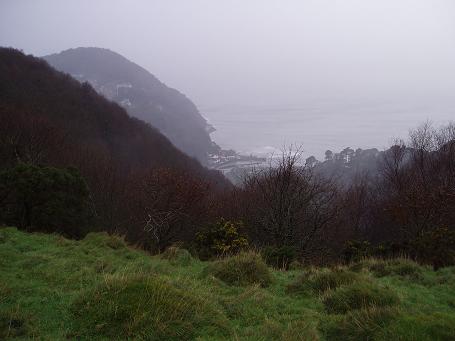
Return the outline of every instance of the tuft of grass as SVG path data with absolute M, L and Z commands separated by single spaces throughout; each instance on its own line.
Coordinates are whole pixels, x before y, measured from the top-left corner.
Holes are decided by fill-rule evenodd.
M 130 338 L 152 340 L 189 340 L 197 337 L 201 330 L 210 329 L 221 334 L 227 334 L 226 318 L 223 314 L 190 290 L 183 290 L 176 287 L 166 280 L 158 276 L 122 276 L 106 276 L 104 283 L 89 291 L 82 294 L 72 306 L 72 310 L 76 328 L 73 334 L 89 338 L 102 336 L 111 339 L 126 339 Z
M 316 325 L 307 321 L 303 320 L 297 320 L 299 321 L 294 321 L 288 324 L 285 330 L 281 335 L 281 340 L 292 341 L 319 341 L 320 337 L 319 332 Z
M 335 313 L 342 314 L 352 310 L 375 307 L 380 307 L 393 306 L 399 304 L 399 297 L 394 291 L 386 287 L 380 286 L 371 282 L 364 281 L 366 282 L 359 282 L 346 286 L 341 287 L 338 289 L 329 293 L 323 300 L 324 305 L 328 313 Z
M 0 340 L 4 340 L 23 337 L 32 336 L 32 330 L 30 326 L 30 320 L 18 307 L 7 310 L 0 309 Z
M 405 278 L 412 279 L 420 279 L 422 276 L 424 267 L 421 266 L 415 262 L 407 258 L 387 259 L 388 260 L 380 259 L 376 259 L 372 258 L 370 259 L 366 259 L 357 263 L 352 264 L 350 268 L 353 271 L 360 271 L 364 269 L 368 270 L 372 273 L 377 277 L 393 276 L 393 275 Z
M 324 335 L 328 341 L 347 341 L 368 340 L 372 340 L 376 339 L 376 335 L 381 332 L 384 328 L 387 328 L 390 322 L 398 316 L 398 311 L 396 308 L 388 307 L 370 307 L 365 309 L 349 311 L 346 315 L 342 315 L 330 316 L 326 318 L 322 327 Z M 393 340 L 394 338 L 389 339 Z
M 186 266 L 190 265 L 193 260 L 193 258 L 188 250 L 180 248 L 176 246 L 169 246 L 161 255 L 162 258 L 170 261 L 171 264 L 176 265 L 182 266 Z
M 321 271 L 317 271 L 311 270 L 306 272 L 299 278 L 287 287 L 287 291 L 290 293 L 303 293 L 309 290 L 313 292 L 322 294 L 328 290 L 337 288 L 340 286 L 350 284 L 355 282 L 361 280 L 361 276 L 354 272 L 341 268 L 337 269 L 324 269 Z
M 217 261 L 207 267 L 206 271 L 215 277 L 230 285 L 245 286 L 257 284 L 262 287 L 266 287 L 270 285 L 272 281 L 271 271 L 262 259 L 260 254 L 251 251 L 249 252 L 243 252 L 233 256 Z
M 387 328 L 380 329 L 378 338 L 382 340 L 391 340 L 414 341 L 414 340 L 425 341 L 444 340 L 451 341 L 455 339 L 455 315 L 446 313 L 437 312 L 428 314 L 423 313 L 411 314 L 401 314 L 390 323 Z
M 107 247 L 114 250 L 119 250 L 127 248 L 127 243 L 125 242 L 124 237 L 117 235 L 113 234 L 111 235 L 105 232 L 92 232 L 85 235 L 84 242 L 88 245 L 96 247 L 100 247 L 102 248 Z

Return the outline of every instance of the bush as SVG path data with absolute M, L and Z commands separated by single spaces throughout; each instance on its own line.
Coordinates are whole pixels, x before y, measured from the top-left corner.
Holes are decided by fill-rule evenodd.
M 345 313 L 352 310 L 375 307 L 383 307 L 396 305 L 400 302 L 397 294 L 390 289 L 365 281 L 352 284 L 348 286 L 343 286 L 332 292 L 323 301 L 323 302 L 328 313 Z
M 436 270 L 442 267 L 453 265 L 455 264 L 455 231 L 447 228 L 436 228 L 436 229 L 422 233 L 420 236 L 411 242 L 411 251 L 416 258 L 422 262 L 432 265 Z
M 272 279 L 271 272 L 258 253 L 251 252 L 243 252 L 231 257 L 215 262 L 207 268 L 207 272 L 211 273 L 215 277 L 230 285 L 244 286 L 258 284 L 263 287 L 267 287 L 271 283 Z
M 240 234 L 240 230 L 242 227 L 242 223 L 228 221 L 222 218 L 219 221 L 209 226 L 204 230 L 198 233 L 196 237 L 197 247 L 197 251 L 200 258 L 206 260 L 218 256 L 235 254 L 248 247 L 248 241 L 246 237 Z
M 216 334 L 227 334 L 226 317 L 206 301 L 189 290 L 183 290 L 156 276 L 135 276 L 127 277 L 113 276 L 107 277 L 105 281 L 93 290 L 83 293 L 72 306 L 75 329 L 74 334 L 79 337 L 117 339 L 178 340 L 187 340 L 196 338 L 202 330 L 209 330 Z
M 25 164 L 19 164 L 13 168 L 0 171 L 0 197 L 3 201 L 0 206 L 0 221 L 23 229 L 47 232 L 57 232 L 73 237 L 82 237 L 85 233 L 84 228 L 88 222 L 89 214 L 89 191 L 84 179 L 75 168 L 65 168 L 41 167 Z
M 409 252 L 408 250 L 408 246 L 404 244 L 394 243 L 389 243 L 387 242 L 376 245 L 372 245 L 369 241 L 359 241 L 353 240 L 347 242 L 343 250 L 343 256 L 346 262 L 357 262 L 365 258 L 373 257 L 384 258 L 398 257 Z
M 316 293 L 322 293 L 328 290 L 337 288 L 342 285 L 350 284 L 361 279 L 360 275 L 351 271 L 340 269 L 323 269 L 325 270 L 306 273 L 287 287 L 287 291 L 293 293 L 301 293 L 310 290 Z
M 185 266 L 189 265 L 192 261 L 193 259 L 190 253 L 185 249 L 180 248 L 176 246 L 169 246 L 161 255 L 162 258 L 170 261 L 171 264 L 176 265 Z
M 346 341 L 369 340 L 374 340 L 376 335 L 382 331 L 391 321 L 397 317 L 398 313 L 397 309 L 389 307 L 369 307 L 371 308 L 351 311 L 342 316 L 329 316 L 325 321 L 322 327 L 322 329 L 328 341 Z M 396 339 L 395 337 L 391 337 L 390 340 Z
M 290 264 L 291 263 L 296 260 L 297 254 L 297 250 L 293 247 L 289 246 L 275 247 L 270 246 L 263 249 L 262 255 L 267 264 L 276 268 L 283 269 L 288 269 Z

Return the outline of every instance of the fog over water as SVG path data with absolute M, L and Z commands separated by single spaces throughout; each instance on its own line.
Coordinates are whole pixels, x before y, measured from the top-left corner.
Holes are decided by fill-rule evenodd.
M 303 143 L 306 152 L 321 157 L 325 149 L 339 150 L 344 147 L 385 148 L 393 137 L 404 137 L 409 129 L 428 118 L 438 124 L 455 118 L 455 2 L 451 0 L 219 0 L 142 0 L 124 1 L 0 0 L 0 45 L 16 47 L 35 55 L 43 55 L 78 46 L 97 46 L 112 49 L 149 70 L 169 86 L 177 88 L 193 100 L 217 130 L 212 136 L 222 147 L 235 149 L 247 153 L 278 149 L 285 144 Z

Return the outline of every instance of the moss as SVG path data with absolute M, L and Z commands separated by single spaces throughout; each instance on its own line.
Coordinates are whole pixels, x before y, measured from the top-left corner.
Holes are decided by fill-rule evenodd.
M 207 272 L 226 283 L 232 285 L 242 286 L 258 284 L 263 287 L 269 286 L 272 281 L 272 276 L 270 270 L 262 259 L 260 255 L 254 252 L 244 252 L 228 258 L 215 262 L 206 269 Z

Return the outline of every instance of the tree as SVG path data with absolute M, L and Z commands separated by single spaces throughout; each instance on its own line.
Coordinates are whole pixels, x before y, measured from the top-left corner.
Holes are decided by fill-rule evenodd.
M 144 175 L 136 175 L 130 187 L 130 211 L 132 228 L 130 228 L 129 235 L 134 235 L 133 239 L 138 241 L 147 249 L 160 252 L 173 243 L 179 241 L 187 241 L 194 240 L 197 229 L 205 223 L 207 212 L 206 205 L 210 188 L 208 184 L 183 172 L 166 168 L 160 168 L 149 171 Z
M 56 232 L 72 237 L 83 237 L 90 216 L 89 209 L 89 190 L 84 180 L 75 168 L 64 168 L 42 167 L 26 164 L 19 164 L 12 168 L 6 169 L 0 172 L 0 221 L 9 225 L 14 225 L 20 228 L 33 231 Z
M 290 151 L 283 154 L 277 165 L 272 165 L 267 169 L 253 173 L 245 179 L 243 191 L 243 198 L 241 202 L 243 213 L 242 219 L 249 228 L 253 238 L 258 243 L 279 247 L 288 246 L 295 246 L 302 254 L 308 252 L 316 238 L 334 221 L 338 211 L 336 203 L 337 189 L 331 180 L 315 175 L 312 169 L 306 165 L 301 165 L 300 160 L 301 155 L 300 151 L 294 152 Z

